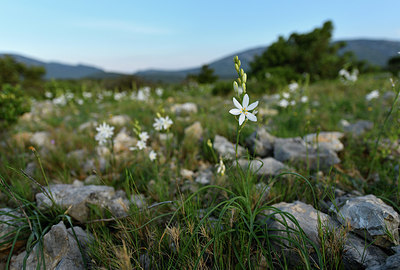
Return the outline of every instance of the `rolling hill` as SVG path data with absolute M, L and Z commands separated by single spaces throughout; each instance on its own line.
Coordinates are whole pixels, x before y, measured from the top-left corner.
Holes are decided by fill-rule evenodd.
M 379 40 L 367 39 L 355 39 L 353 40 L 344 40 L 347 45 L 339 53 L 348 51 L 352 51 L 359 60 L 365 60 L 371 64 L 383 67 L 391 57 L 396 56 L 398 51 L 400 51 L 400 41 Z M 79 79 L 87 77 L 101 78 L 121 76 L 123 74 L 111 73 L 106 72 L 100 68 L 86 65 L 71 65 L 54 62 L 45 62 L 19 55 L 13 54 L 9 54 L 17 60 L 28 65 L 36 65 L 45 67 L 46 71 L 45 79 Z M 249 72 L 250 68 L 249 63 L 254 59 L 255 55 L 260 55 L 269 46 L 262 46 L 235 53 L 221 58 L 208 64 L 210 68 L 214 69 L 216 75 L 221 78 L 231 79 L 235 77 L 236 73 L 233 66 L 233 56 L 238 55 L 241 60 L 243 69 Z M 184 80 L 188 74 L 196 74 L 200 71 L 201 67 L 197 67 L 172 71 L 170 70 L 162 70 L 152 69 L 140 71 L 134 74 L 135 75 L 149 81 L 174 82 L 178 82 Z
M 102 69 L 91 66 L 85 65 L 71 65 L 54 62 L 45 62 L 41 61 L 31 58 L 20 55 L 14 54 L 9 54 L 3 53 L 5 54 L 0 54 L 0 57 L 4 55 L 8 55 L 12 57 L 19 62 L 21 62 L 29 66 L 43 66 L 46 70 L 45 79 L 78 79 L 91 76 L 97 76 L 101 77 L 106 76 L 106 72 Z
M 343 53 L 351 50 L 359 60 L 364 60 L 373 65 L 384 67 L 389 59 L 397 54 L 400 50 L 400 41 L 377 40 L 367 39 L 356 39 L 352 40 L 340 40 L 346 42 L 346 47 L 342 49 L 339 53 Z M 254 59 L 255 55 L 261 55 L 269 46 L 264 47 L 259 47 L 232 54 L 212 62 L 208 64 L 210 68 L 214 69 L 216 75 L 217 75 L 221 78 L 227 78 L 232 79 L 236 77 L 236 72 L 233 66 L 233 57 L 238 55 L 241 60 L 243 69 L 249 71 L 250 67 L 249 63 Z M 149 80 L 172 81 L 177 81 L 185 79 L 188 74 L 196 74 L 200 71 L 201 67 L 193 68 L 176 71 L 154 70 L 148 70 L 137 72 L 136 75 Z

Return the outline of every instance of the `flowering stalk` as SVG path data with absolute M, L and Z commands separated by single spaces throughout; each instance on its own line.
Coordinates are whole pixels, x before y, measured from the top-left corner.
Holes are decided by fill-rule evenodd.
M 257 121 L 256 113 L 253 111 L 258 105 L 258 101 L 254 102 L 249 105 L 249 101 L 250 99 L 246 91 L 247 74 L 240 67 L 241 63 L 237 56 L 234 58 L 235 68 L 238 74 L 238 79 L 233 83 L 233 87 L 235 91 L 238 95 L 239 100 L 241 100 L 242 104 L 237 100 L 233 97 L 233 102 L 236 108 L 232 109 L 228 112 L 232 114 L 232 115 L 239 116 L 238 120 L 236 141 L 235 150 L 236 167 L 237 171 L 241 174 L 242 182 L 242 187 L 246 194 L 246 197 L 249 198 L 249 191 L 248 179 L 239 168 L 239 161 L 238 152 L 239 140 L 241 131 L 247 122 L 249 120 L 255 122 Z M 239 84 L 243 92 L 241 94 L 239 90 Z

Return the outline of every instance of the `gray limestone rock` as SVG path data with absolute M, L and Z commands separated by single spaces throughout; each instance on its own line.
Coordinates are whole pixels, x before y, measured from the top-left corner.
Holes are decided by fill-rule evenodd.
M 318 230 L 319 222 L 323 226 L 327 226 L 328 229 L 337 231 L 342 229 L 339 223 L 327 215 L 317 210 L 313 207 L 302 202 L 297 201 L 292 203 L 286 203 L 284 202 L 273 205 L 275 207 L 294 216 L 308 238 L 318 247 L 320 247 L 321 243 Z M 352 233 L 347 233 L 343 242 L 343 249 L 344 253 L 343 258 L 343 265 L 345 269 L 364 269 L 368 267 L 377 267 L 381 265 L 385 262 L 387 255 L 379 247 L 372 245 L 363 239 Z M 267 221 L 269 228 L 273 229 L 284 230 L 285 228 L 278 220 L 282 221 L 283 219 L 280 215 L 276 214 L 274 215 L 277 220 L 272 220 Z M 285 218 L 289 227 L 298 230 L 294 223 L 287 218 Z M 290 256 L 291 263 L 295 265 L 298 258 L 296 256 Z M 286 231 L 280 231 L 279 234 L 287 236 Z M 297 237 L 292 232 L 291 237 Z
M 64 209 L 69 209 L 68 214 L 78 221 L 82 223 L 88 220 L 90 212 L 89 205 L 94 205 L 103 210 L 108 209 L 113 216 L 119 217 L 121 216 L 125 216 L 129 205 L 129 203 L 125 197 L 118 196 L 113 187 L 93 185 L 77 187 L 72 185 L 62 184 L 55 185 L 52 185 L 48 188 L 46 188 L 53 198 L 55 203 Z M 52 201 L 43 193 L 36 194 L 36 199 L 39 209 L 45 209 L 52 206 Z
M 0 238 L 5 238 L 0 240 L 2 241 L 0 242 L 11 239 L 16 235 L 14 233 L 19 227 L 20 226 L 24 224 L 21 219 L 23 217 L 21 213 L 15 210 L 8 208 L 0 208 Z
M 342 127 L 343 128 L 345 132 L 350 133 L 354 136 L 359 136 L 363 134 L 367 131 L 371 130 L 373 127 L 373 122 L 365 120 L 359 120 L 353 124 L 343 122 Z
M 246 140 L 246 144 L 249 148 L 250 151 L 257 156 L 264 157 L 270 156 L 273 154 L 274 144 L 276 138 L 272 135 L 267 132 L 265 128 L 259 128 L 259 129 L 251 134 Z
M 213 173 L 211 169 L 207 169 L 199 172 L 197 178 L 196 176 L 195 182 L 205 185 L 210 184 L 210 183 L 213 178 Z
M 83 258 L 88 262 L 88 257 L 86 251 L 86 249 L 89 239 L 88 235 L 79 227 L 74 227 L 76 238 L 71 228 L 67 229 L 61 221 L 58 225 L 53 225 L 49 232 L 44 235 L 43 242 L 43 252 L 44 256 L 40 258 L 45 260 L 46 269 L 69 270 L 88 269 L 88 264 L 85 265 Z M 26 262 L 26 270 L 33 270 L 37 269 L 39 263 L 37 254 L 39 250 L 39 246 L 35 246 L 29 255 Z M 15 270 L 23 269 L 23 262 L 26 255 L 26 250 L 17 256 L 13 256 L 11 262 L 10 269 Z M 43 268 L 43 261 L 40 262 Z M 81 250 L 79 247 L 80 244 Z M 83 255 L 81 252 L 82 249 Z
M 216 135 L 214 139 L 214 143 L 213 146 L 216 151 L 220 157 L 221 156 L 224 159 L 235 159 L 235 145 L 227 140 L 226 138 L 218 135 Z M 239 145 L 238 148 L 238 153 L 239 157 L 245 154 L 245 149 Z
M 185 139 L 187 140 L 192 140 L 197 142 L 201 140 L 203 135 L 203 129 L 201 123 L 198 121 L 197 121 L 190 126 L 184 129 Z
M 320 132 L 318 135 L 318 139 L 316 133 L 306 135 L 303 140 L 308 143 L 314 147 L 315 148 L 317 148 L 317 144 L 320 149 L 325 148 L 323 149 L 328 149 L 337 152 L 341 151 L 344 149 L 344 145 L 340 142 L 340 139 L 345 135 L 341 132 Z
M 382 200 L 372 195 L 367 195 L 367 196 L 351 198 L 341 207 L 337 216 L 338 220 L 344 225 L 348 223 L 353 231 L 363 237 L 367 237 L 368 240 L 372 241 L 375 245 L 383 247 L 388 247 L 399 244 L 399 234 L 398 230 L 400 222 L 399 214 L 390 206 L 386 205 Z
M 306 166 L 308 162 L 310 167 L 313 171 L 319 169 L 325 171 L 329 170 L 333 165 L 340 163 L 340 160 L 335 152 L 329 149 L 316 149 L 312 147 L 307 145 L 301 138 L 291 138 L 287 139 L 276 139 L 274 149 L 274 158 L 282 162 L 287 161 L 291 162 L 295 165 Z
M 379 247 L 372 245 L 368 242 L 352 233 L 348 233 L 346 242 L 344 248 L 343 263 L 344 269 L 352 270 L 353 269 L 369 269 L 374 267 L 378 267 L 377 270 L 384 263 L 387 256 Z
M 109 120 L 109 124 L 115 126 L 123 126 L 127 125 L 130 121 L 130 117 L 126 115 L 114 115 L 116 116 L 112 116 Z
M 187 102 L 189 103 L 177 104 L 176 104 L 171 107 L 171 111 L 177 115 L 183 115 L 192 114 L 196 114 L 198 111 L 197 105 L 195 103 Z
M 250 166 L 250 170 L 255 173 L 259 176 L 276 176 L 284 171 L 288 171 L 288 167 L 279 161 L 274 159 L 274 158 L 269 157 L 261 160 L 251 160 Z M 243 169 L 247 169 L 249 165 L 249 160 L 245 159 L 239 159 L 239 164 Z
M 49 133 L 45 131 L 40 131 L 42 132 L 35 132 L 30 139 L 30 142 L 36 146 L 45 148 L 51 146 L 51 142 L 50 135 Z

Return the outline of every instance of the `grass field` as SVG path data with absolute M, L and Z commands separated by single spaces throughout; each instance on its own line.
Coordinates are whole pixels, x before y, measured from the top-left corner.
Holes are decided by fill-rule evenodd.
M 257 122 L 247 121 L 240 133 L 239 144 L 245 146 L 246 139 L 258 128 L 263 128 L 276 137 L 288 138 L 326 131 L 343 131 L 343 120 L 353 123 L 360 119 L 373 122 L 373 128 L 358 136 L 347 132 L 343 139 L 344 149 L 339 152 L 340 163 L 323 173 L 289 163 L 295 174 L 287 174 L 276 177 L 259 177 L 249 170 L 241 169 L 231 160 L 222 160 L 226 169 L 222 174 L 220 158 L 213 147 L 215 135 L 221 135 L 234 144 L 237 140 L 238 122 L 229 110 L 233 108 L 232 97 L 237 96 L 233 91 L 225 96 L 212 95 L 212 85 L 188 85 L 143 89 L 119 93 L 93 86 L 70 91 L 60 83 L 52 97 L 33 101 L 32 112 L 22 116 L 16 124 L 0 133 L 0 176 L 3 182 L 0 194 L 0 206 L 15 208 L 23 205 L 29 219 L 21 218 L 25 225 L 18 238 L 22 241 L 30 236 L 27 220 L 31 220 L 36 241 L 51 226 L 62 220 L 81 227 L 93 235 L 89 254 L 91 267 L 106 269 L 134 269 L 147 266 L 157 269 L 263 269 L 284 268 L 288 263 L 283 255 L 285 250 L 276 247 L 290 241 L 301 258 L 298 268 L 321 268 L 334 269 L 341 265 L 340 251 L 334 249 L 315 247 L 317 259 L 310 257 L 309 241 L 300 228 L 296 232 L 297 237 L 284 238 L 271 233 L 263 221 L 274 214 L 292 217 L 271 206 L 276 203 L 300 200 L 321 209 L 326 201 L 333 200 L 333 189 L 338 188 L 347 192 L 356 191 L 362 194 L 374 194 L 399 211 L 400 198 L 398 126 L 399 112 L 397 103 L 398 83 L 393 86 L 387 74 L 362 75 L 355 83 L 345 83 L 339 80 L 311 83 L 299 82 L 299 87 L 291 92 L 288 86 L 276 92 L 253 93 L 249 85 L 247 91 L 251 103 L 258 100 Z M 56 207 L 43 211 L 35 206 L 35 195 L 45 186 L 56 183 L 71 184 L 75 181 L 83 181 L 93 174 L 97 184 L 111 186 L 126 193 L 129 198 L 140 198 L 140 202 L 131 199 L 127 217 L 115 218 L 93 206 L 88 223 L 68 218 L 68 212 Z M 113 136 L 100 146 L 96 138 L 96 127 L 104 122 L 114 127 Z M 169 116 L 173 122 L 167 129 L 157 130 L 153 126 L 155 118 Z M 174 104 L 195 103 L 197 109 L 179 113 Z M 213 172 L 206 184 L 195 182 L 196 176 L 207 170 Z M 138 149 L 139 135 L 147 131 L 146 149 Z M 285 93 L 290 93 L 288 101 L 296 104 L 285 107 L 278 105 Z M 184 129 L 199 121 L 202 129 L 192 134 Z M 369 100 L 365 97 L 374 90 L 378 90 L 380 95 Z M 47 132 L 35 143 L 31 141 L 37 132 Z M 151 150 L 157 154 L 153 161 L 149 156 Z M 256 158 L 250 152 L 245 158 Z M 88 160 L 92 160 L 92 167 L 87 165 Z M 26 176 L 21 169 L 31 176 Z

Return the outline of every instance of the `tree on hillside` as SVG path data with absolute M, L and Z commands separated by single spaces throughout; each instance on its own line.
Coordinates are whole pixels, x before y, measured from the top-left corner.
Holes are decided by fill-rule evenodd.
M 331 21 L 326 21 L 321 28 L 317 28 L 310 32 L 303 34 L 294 33 L 287 39 L 281 36 L 261 55 L 255 57 L 254 61 L 250 63 L 251 68 L 251 72 L 258 80 L 264 80 L 268 77 L 279 77 L 281 82 L 286 82 L 299 79 L 302 74 L 308 73 L 312 80 L 331 78 L 336 78 L 339 70 L 351 59 L 351 53 L 347 53 L 341 56 L 338 55 L 338 50 L 344 47 L 345 43 L 341 42 L 333 44 L 331 42 L 332 33 L 333 29 L 333 25 Z
M 197 82 L 202 84 L 213 83 L 218 80 L 218 76 L 214 74 L 214 70 L 207 65 L 203 65 L 198 75 L 189 74 L 187 78 L 189 80 L 193 80 Z
M 45 69 L 43 67 L 33 66 L 27 66 L 22 63 L 18 62 L 13 58 L 9 56 L 5 56 L 0 58 L 0 86 L 7 84 L 12 86 L 21 85 L 23 89 L 35 88 L 40 87 L 42 81 L 42 77 L 43 77 L 45 73 Z
M 396 56 L 389 59 L 387 65 L 388 70 L 395 76 L 399 76 L 400 72 L 400 56 Z

